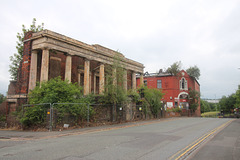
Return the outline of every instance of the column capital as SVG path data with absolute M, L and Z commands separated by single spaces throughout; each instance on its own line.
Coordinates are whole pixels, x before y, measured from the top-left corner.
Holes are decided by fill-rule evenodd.
M 43 47 L 42 50 L 50 50 L 50 48 L 48 47 Z
M 32 55 L 33 53 L 37 54 L 38 52 L 38 50 L 33 50 L 31 51 Z
M 74 55 L 69 54 L 71 53 L 65 52 L 64 55 L 72 57 Z
M 84 58 L 83 57 L 84 61 L 90 61 L 92 60 L 88 58 Z

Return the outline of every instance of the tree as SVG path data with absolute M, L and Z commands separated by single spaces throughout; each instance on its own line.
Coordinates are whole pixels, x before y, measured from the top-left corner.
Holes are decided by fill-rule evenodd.
M 120 104 L 127 101 L 127 92 L 125 88 L 124 87 L 123 83 L 125 79 L 124 80 L 124 75 L 125 73 L 123 67 L 121 63 L 121 58 L 119 55 L 115 55 L 114 58 L 113 64 L 111 65 L 106 66 L 105 75 L 106 79 L 105 90 L 103 97 L 103 100 L 105 104 Z
M 148 88 L 145 86 L 141 86 L 143 87 L 139 88 L 140 94 L 143 93 L 144 97 L 144 100 L 147 101 L 147 102 L 150 106 L 151 111 L 154 116 L 157 117 L 158 114 L 161 109 L 162 105 L 161 100 L 164 94 L 161 91 L 161 90 L 154 88 L 150 89 L 152 88 Z
M 10 69 L 9 70 L 11 78 L 11 79 L 16 80 L 17 78 L 17 73 L 21 60 L 22 62 L 23 54 L 23 42 L 25 34 L 30 31 L 35 32 L 36 32 L 40 31 L 44 29 L 44 23 L 43 23 L 40 25 L 36 25 L 36 20 L 37 19 L 33 18 L 32 24 L 29 29 L 26 29 L 25 25 L 22 25 L 22 33 L 17 33 L 17 40 L 18 38 L 16 49 L 17 49 L 17 53 L 14 53 L 14 55 L 10 57 L 11 64 L 9 65 Z
M 182 64 L 181 65 L 181 61 L 180 61 L 173 63 L 167 70 L 167 72 L 171 74 L 171 75 L 175 75 L 175 76 L 180 72 Z
M 185 71 L 187 72 L 189 76 L 196 78 L 198 80 L 200 76 L 200 70 L 196 65 L 194 66 L 189 68 Z
M 224 96 L 220 99 L 219 103 L 221 110 L 223 110 L 224 113 L 231 113 L 231 112 L 234 108 L 235 103 L 236 105 L 236 98 L 235 94 L 233 94 L 229 96 L 228 97 Z
M 238 90 L 236 91 L 235 98 L 236 99 L 235 108 L 240 108 L 240 84 L 238 87 Z
M 0 92 L 0 104 L 7 98 L 2 94 Z
M 189 107 L 194 113 L 196 111 L 198 106 L 199 106 L 200 98 L 200 93 L 198 91 L 194 90 L 193 91 L 190 87 L 189 89 Z
M 210 105 L 207 101 L 203 100 L 200 100 L 201 108 L 201 113 L 208 112 L 210 111 Z

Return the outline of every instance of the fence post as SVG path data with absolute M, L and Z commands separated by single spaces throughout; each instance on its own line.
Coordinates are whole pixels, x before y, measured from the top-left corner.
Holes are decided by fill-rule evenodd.
M 89 103 L 88 105 L 88 109 L 87 122 L 88 127 L 89 125 Z
M 114 122 L 115 118 L 114 114 L 115 106 L 113 103 L 112 112 L 112 119 L 113 117 L 112 121 Z
M 53 110 L 53 104 L 50 103 L 50 125 L 49 130 L 51 133 L 52 130 L 52 126 L 53 128 L 52 124 Z

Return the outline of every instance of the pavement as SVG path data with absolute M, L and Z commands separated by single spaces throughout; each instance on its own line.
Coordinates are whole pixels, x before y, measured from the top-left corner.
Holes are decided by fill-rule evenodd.
M 120 128 L 124 128 L 136 126 L 141 125 L 145 125 L 153 123 L 157 123 L 160 121 L 167 121 L 177 119 L 179 118 L 165 118 L 163 119 L 148 120 L 142 121 L 131 122 L 116 124 L 109 125 L 105 125 L 94 127 L 89 127 L 74 129 L 66 129 L 58 131 L 28 131 L 14 130 L 0 129 L 0 141 L 3 140 L 27 140 L 40 139 L 44 139 L 58 137 L 71 135 L 82 134 L 99 131 L 116 129 Z
M 194 160 L 207 160 L 205 159 L 212 160 L 239 160 L 240 158 L 240 119 L 236 119 L 236 120 L 232 122 L 232 123 L 222 130 L 215 136 L 198 150 L 195 154 L 190 157 L 189 159 Z

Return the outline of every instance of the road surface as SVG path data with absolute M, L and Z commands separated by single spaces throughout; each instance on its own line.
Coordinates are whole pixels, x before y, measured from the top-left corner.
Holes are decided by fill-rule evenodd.
M 82 129 L 64 132 L 53 132 L 37 133 L 22 132 L 0 131 L 0 159 L 29 160 L 47 159 L 64 160 L 113 160 L 117 159 L 128 160 L 147 160 L 151 159 L 155 160 L 164 159 L 183 159 L 197 156 L 198 149 L 207 144 L 212 138 L 223 130 L 232 123 L 236 122 L 231 119 L 203 118 L 171 118 L 165 119 L 125 124 L 110 126 L 106 126 L 95 128 Z M 17 135 L 19 134 L 31 134 L 31 136 Z

